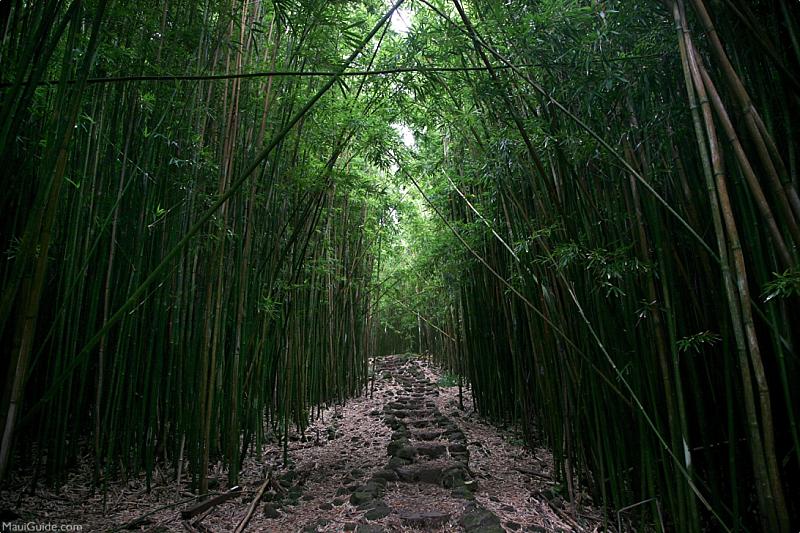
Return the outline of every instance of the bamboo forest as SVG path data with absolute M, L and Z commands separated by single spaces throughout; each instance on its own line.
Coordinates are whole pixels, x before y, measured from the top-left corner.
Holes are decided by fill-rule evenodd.
M 0 531 L 295 532 L 717 532 L 788 533 L 800 531 L 800 6 L 792 0 L 0 0 L 0 373 Z

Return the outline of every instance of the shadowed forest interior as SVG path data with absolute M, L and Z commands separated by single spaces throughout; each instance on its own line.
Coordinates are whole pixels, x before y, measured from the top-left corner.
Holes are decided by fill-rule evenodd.
M 286 468 L 292 432 L 303 433 L 324 409 L 370 393 L 386 367 L 427 394 L 434 392 L 422 376 L 430 363 L 484 421 L 518 432 L 521 445 L 550 449 L 554 480 L 578 532 L 583 502 L 601 509 L 600 531 L 743 531 L 788 533 L 800 528 L 800 313 L 800 199 L 798 192 L 800 97 L 800 11 L 796 0 L 365 0 L 170 0 L 139 2 L 104 0 L 6 0 L 0 3 L 0 263 L 1 468 L 4 509 L 31 493 L 63 487 L 84 464 L 90 493 L 102 495 L 128 478 L 150 486 L 169 483 L 199 497 L 239 485 L 245 462 L 276 446 Z M 394 357 L 409 351 L 425 363 L 418 367 Z

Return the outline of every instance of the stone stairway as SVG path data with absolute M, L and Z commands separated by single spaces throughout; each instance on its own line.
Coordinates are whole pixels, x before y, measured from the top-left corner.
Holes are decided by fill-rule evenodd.
M 391 439 L 387 447 L 388 460 L 384 468 L 373 473 L 369 480 L 355 488 L 350 497 L 350 503 L 365 512 L 364 518 L 369 521 L 382 519 L 395 511 L 382 499 L 390 488 L 399 484 L 428 484 L 449 490 L 449 498 L 462 501 L 457 523 L 465 531 L 473 533 L 491 533 L 504 531 L 497 516 L 471 501 L 478 486 L 469 469 L 469 454 L 466 437 L 455 422 L 440 412 L 433 399 L 439 394 L 437 385 L 428 380 L 416 360 L 397 356 L 390 356 L 382 359 L 379 372 L 383 381 L 393 380 L 399 386 L 393 400 L 386 403 L 383 409 L 383 421 L 392 430 Z M 408 527 L 426 530 L 436 529 L 455 519 L 452 511 L 453 505 L 442 505 L 442 510 L 436 510 L 436 501 L 431 501 L 428 509 L 398 512 L 401 523 Z M 353 525 L 357 533 L 373 533 L 385 530 L 382 526 L 363 523 Z

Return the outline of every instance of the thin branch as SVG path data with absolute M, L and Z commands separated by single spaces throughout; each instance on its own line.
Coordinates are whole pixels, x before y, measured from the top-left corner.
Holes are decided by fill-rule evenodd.
M 329 77 L 337 75 L 337 71 L 261 71 L 249 73 L 193 75 L 146 75 L 88 78 L 85 83 L 90 84 L 98 84 L 145 81 L 156 82 L 205 81 L 240 79 L 255 79 L 267 77 Z M 375 76 L 408 73 L 468 72 L 477 71 L 486 71 L 490 69 L 484 66 L 468 67 L 400 67 L 372 70 L 350 71 L 344 72 L 338 75 L 344 77 Z M 594 62 L 610 62 L 658 58 L 660 54 L 598 59 Z M 552 64 L 527 63 L 513 66 L 504 64 L 491 65 L 491 69 L 552 67 Z M 36 82 L 34 86 L 55 86 L 62 83 L 60 79 Z M 0 83 L 0 89 L 19 85 L 15 82 L 5 81 Z M 65 84 L 75 84 L 79 80 L 65 80 Z M 26 81 L 21 85 L 28 85 L 31 81 Z

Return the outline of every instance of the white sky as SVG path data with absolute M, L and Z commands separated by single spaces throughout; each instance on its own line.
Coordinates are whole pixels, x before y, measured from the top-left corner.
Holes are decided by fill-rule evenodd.
M 416 148 L 416 142 L 413 133 L 408 126 L 402 123 L 394 123 L 390 125 L 398 134 L 400 136 L 403 143 L 408 149 L 415 150 Z M 392 160 L 389 170 L 393 175 L 399 170 L 397 164 Z
M 410 28 L 413 22 L 414 13 L 412 9 L 405 7 L 399 7 L 393 14 L 390 20 L 390 25 L 392 30 L 404 37 L 408 34 Z M 404 123 L 394 123 L 392 126 L 400 136 L 405 146 L 410 149 L 415 149 L 416 143 L 412 132 Z M 391 4 L 391 0 L 387 0 L 387 4 Z
M 414 15 L 411 9 L 404 7 L 400 7 L 393 14 L 390 20 L 390 26 L 393 31 L 404 37 L 407 35 L 412 24 Z M 404 145 L 410 149 L 414 149 L 416 146 L 415 137 L 409 127 L 402 123 L 394 123 L 392 126 L 401 138 Z M 396 165 L 393 163 L 390 170 L 393 174 L 397 170 Z
M 394 123 L 391 125 L 400 136 L 403 143 L 407 148 L 412 149 L 416 146 L 415 138 L 412 132 L 409 127 L 402 123 Z
M 390 21 L 391 29 L 402 36 L 406 36 L 408 33 L 413 20 L 413 11 L 404 7 L 401 7 L 394 12 Z

